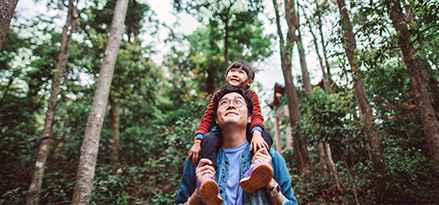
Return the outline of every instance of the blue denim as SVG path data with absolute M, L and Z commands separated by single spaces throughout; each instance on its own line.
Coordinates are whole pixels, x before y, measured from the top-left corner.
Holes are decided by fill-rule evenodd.
M 297 204 L 297 200 L 294 196 L 294 191 L 291 184 L 291 177 L 288 171 L 285 160 L 283 158 L 278 152 L 271 149 L 269 152 L 272 158 L 273 176 L 276 182 L 280 185 L 283 195 L 285 196 L 283 204 Z M 195 190 L 197 187 L 197 179 L 195 173 L 196 166 L 186 160 L 183 175 L 181 179 L 181 189 L 180 189 L 176 199 L 176 204 L 181 204 L 185 203 Z M 217 182 L 220 189 L 220 195 L 224 200 L 225 196 L 225 191 L 227 183 L 227 179 L 229 168 L 229 163 L 227 157 L 222 148 L 217 152 L 218 169 L 216 170 L 215 181 Z M 261 188 L 252 193 L 243 192 L 243 199 L 242 204 L 270 204 L 272 199 L 265 193 L 265 188 Z M 243 178 L 245 171 L 249 169 L 251 164 L 250 151 L 250 146 L 248 145 L 243 152 L 241 156 L 241 179 Z

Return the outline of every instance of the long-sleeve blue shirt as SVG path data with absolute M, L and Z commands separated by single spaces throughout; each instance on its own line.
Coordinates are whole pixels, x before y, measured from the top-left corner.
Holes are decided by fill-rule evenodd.
M 294 196 L 294 191 L 291 184 L 291 177 L 288 171 L 285 160 L 283 158 L 278 152 L 271 149 L 269 152 L 272 158 L 273 177 L 280 187 L 284 196 L 283 204 L 297 204 L 297 200 Z M 181 179 L 181 189 L 180 189 L 176 199 L 176 203 L 179 204 L 185 203 L 197 187 L 197 179 L 195 173 L 196 166 L 186 160 L 183 175 Z M 226 194 L 225 190 L 227 185 L 227 177 L 230 164 L 222 147 L 217 154 L 218 169 L 216 170 L 215 181 L 217 182 L 220 189 L 220 196 L 224 199 Z M 265 193 L 265 188 L 261 188 L 252 193 L 243 192 L 243 199 L 242 204 L 270 204 L 271 200 L 269 196 Z M 241 179 L 243 178 L 245 171 L 249 169 L 251 164 L 250 151 L 250 147 L 248 144 L 241 156 Z

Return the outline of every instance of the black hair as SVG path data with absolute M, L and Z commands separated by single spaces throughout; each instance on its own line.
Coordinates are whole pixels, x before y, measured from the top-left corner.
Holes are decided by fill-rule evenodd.
M 227 70 L 224 77 L 226 78 L 229 71 L 234 68 L 240 68 L 246 72 L 248 77 L 248 78 L 245 82 L 249 81 L 250 80 L 254 80 L 255 76 L 255 73 L 250 64 L 250 63 L 247 62 L 242 60 L 238 60 L 231 64 L 229 68 Z
M 248 112 L 248 116 L 250 116 L 252 114 L 253 110 L 253 101 L 249 94 L 248 90 L 246 90 L 229 85 L 225 85 L 220 91 L 218 91 L 214 97 L 214 106 L 215 116 L 217 116 L 218 105 L 220 100 L 224 97 L 223 96 L 229 93 L 235 92 L 241 95 L 244 99 L 247 105 Z

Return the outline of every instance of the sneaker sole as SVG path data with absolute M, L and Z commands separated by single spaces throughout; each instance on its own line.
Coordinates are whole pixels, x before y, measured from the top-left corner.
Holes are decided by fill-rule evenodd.
M 200 197 L 203 202 L 209 205 L 218 204 L 220 204 L 224 201 L 218 196 L 219 190 L 219 188 L 217 184 L 214 180 L 209 179 L 202 183 L 202 184 L 200 188 Z
M 253 170 L 250 176 L 250 177 L 242 179 L 239 184 L 243 189 L 245 191 L 249 193 L 252 193 L 258 189 L 267 186 L 271 180 L 273 176 L 273 172 L 271 166 L 265 164 L 259 166 Z

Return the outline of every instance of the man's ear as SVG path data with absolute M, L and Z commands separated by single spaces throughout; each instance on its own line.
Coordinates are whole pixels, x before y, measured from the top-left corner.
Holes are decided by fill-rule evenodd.
M 251 121 L 251 116 L 252 115 L 248 116 L 248 122 L 250 125 Z

